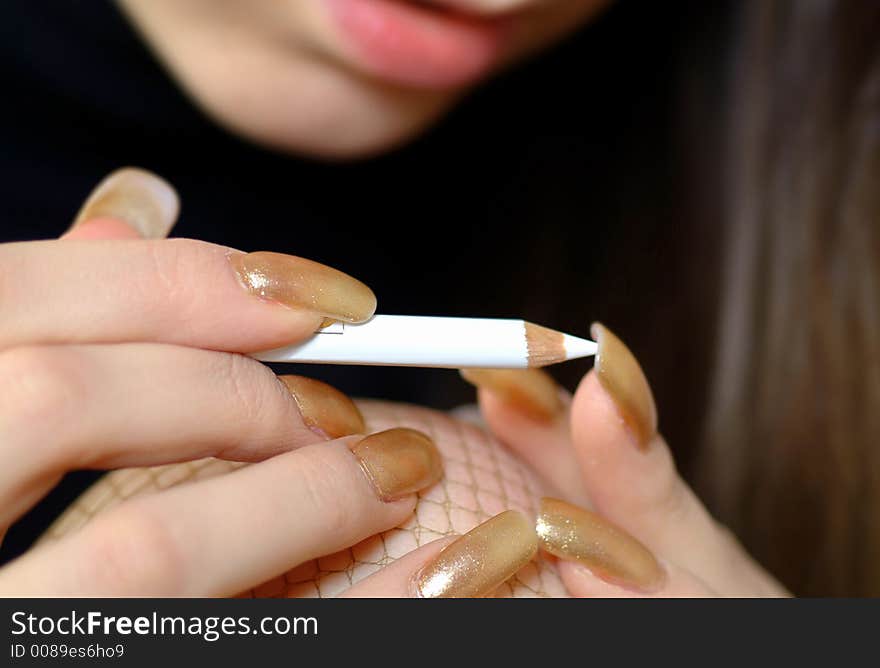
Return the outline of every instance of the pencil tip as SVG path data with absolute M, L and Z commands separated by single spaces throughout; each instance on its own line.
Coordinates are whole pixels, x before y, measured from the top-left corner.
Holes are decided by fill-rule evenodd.
M 525 329 L 529 363 L 529 367 L 541 367 L 573 359 L 585 357 L 596 354 L 598 346 L 595 342 L 529 323 L 525 323 Z
M 566 359 L 575 359 L 595 355 L 598 348 L 598 344 L 591 340 L 581 338 L 566 334 L 563 334 L 563 343 L 566 354 Z

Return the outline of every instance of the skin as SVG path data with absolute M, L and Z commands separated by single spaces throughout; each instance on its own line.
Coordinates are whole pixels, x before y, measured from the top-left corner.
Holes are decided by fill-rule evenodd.
M 34 280 L 11 303 L 8 321 L 16 332 L 0 344 L 0 367 L 21 381 L 3 393 L 0 409 L 2 432 L 0 491 L 0 534 L 54 485 L 65 471 L 85 467 L 112 468 L 195 459 L 205 454 L 236 461 L 262 461 L 249 476 L 233 476 L 129 505 L 59 547 L 29 553 L 0 570 L 0 590 L 5 594 L 230 594 L 274 572 L 283 551 L 298 553 L 305 560 L 401 523 L 413 511 L 414 494 L 384 501 L 364 474 L 348 443 L 354 437 L 330 440 L 307 425 L 291 393 L 266 367 L 246 357 L 215 351 L 243 336 L 259 348 L 270 339 L 302 339 L 311 333 L 321 317 L 241 297 L 241 286 L 228 280 L 230 267 L 210 261 L 176 275 L 163 289 L 148 275 L 166 260 L 183 260 L 179 267 L 191 265 L 183 256 L 215 251 L 210 245 L 187 246 L 183 253 L 170 242 L 145 241 L 123 221 L 99 219 L 82 223 L 58 241 L 0 245 L 0 251 L 19 275 L 26 274 L 29 260 L 45 261 L 56 247 L 71 258 L 60 274 L 75 266 L 80 251 L 99 243 L 102 270 L 125 269 L 130 297 L 138 287 L 148 285 L 135 331 L 117 328 L 127 319 L 122 309 L 88 340 L 34 319 L 27 302 L 47 301 Z M 248 328 L 232 326 L 207 347 L 208 330 L 174 322 L 172 311 L 185 318 L 186 307 L 161 308 L 184 284 L 205 295 L 214 290 L 231 313 L 248 311 Z M 93 288 L 87 277 L 73 283 L 82 292 L 81 307 L 64 318 L 86 332 Z M 255 498 L 263 499 L 266 514 L 280 523 L 255 523 L 241 509 L 252 505 Z M 152 261 L 140 269 L 119 256 L 120 245 L 149 254 Z M 250 546 L 265 544 L 261 549 L 235 550 L 248 531 Z M 283 533 L 292 542 L 285 550 L 274 538 Z M 211 521 L 197 509 L 210 507 L 217 516 Z M 49 285 L 65 281 L 58 275 L 47 278 Z M 134 402 L 119 400 L 125 394 L 138 397 Z
M 349 158 L 384 151 L 418 134 L 450 108 L 473 83 L 444 90 L 431 90 L 395 84 L 367 74 L 348 44 L 330 21 L 324 0 L 254 0 L 244 3 L 237 0 L 120 0 L 120 4 L 172 75 L 195 102 L 222 125 L 254 141 L 282 149 L 329 158 Z M 501 69 L 573 31 L 606 4 L 604 0 L 432 0 L 441 10 L 455 9 L 471 16 L 500 16 L 512 20 L 511 35 L 495 70 Z
M 252 536 L 249 552 L 223 562 L 195 549 L 200 544 L 216 544 L 216 554 L 234 556 L 239 530 L 260 529 L 234 510 L 259 492 L 273 476 L 304 477 L 306 513 L 300 507 L 294 518 L 268 511 L 280 521 L 310 516 L 315 522 L 285 534 L 316 556 L 399 524 L 413 511 L 414 495 L 388 501 L 377 498 L 347 447 L 308 449 L 328 437 L 299 412 L 297 399 L 261 364 L 226 351 L 260 350 L 305 339 L 323 320 L 322 315 L 246 297 L 224 261 L 229 249 L 196 242 L 162 241 L 176 219 L 177 203 L 140 179 L 140 188 L 102 184 L 84 209 L 90 213 L 59 241 L 1 245 L 4 284 L 17 286 L 6 298 L 4 337 L 0 341 L 0 365 L 6 378 L 25 379 L 4 391 L 1 403 L 0 536 L 69 470 L 84 467 L 139 466 L 213 456 L 240 461 L 262 461 L 261 476 L 230 476 L 223 488 L 197 487 L 179 504 L 166 494 L 126 508 L 70 541 L 37 555 L 29 554 L 0 570 L 0 592 L 63 591 L 62 582 L 46 580 L 46 573 L 69 574 L 63 581 L 80 593 L 233 593 L 271 575 L 279 550 L 269 530 Z M 325 157 L 354 157 L 387 149 L 415 135 L 448 109 L 470 86 L 438 90 L 411 88 L 366 75 L 329 22 L 321 1 L 125 0 L 119 3 L 183 89 L 218 122 L 252 140 L 280 148 Z M 455 8 L 463 13 L 517 15 L 516 27 L 498 64 L 499 69 L 573 30 L 602 4 L 594 0 L 560 0 L 555 2 L 458 0 Z M 142 396 L 149 400 L 125 403 L 116 412 L 105 411 L 107 388 L 118 388 L 114 396 Z M 196 507 L 226 508 L 223 521 L 200 522 Z M 156 555 L 132 580 L 125 562 Z M 158 367 L 166 372 L 160 386 L 138 387 Z M 347 528 L 335 521 L 346 502 L 359 511 L 345 514 Z M 332 535 L 340 535 L 344 545 L 328 544 Z M 95 292 L 95 283 L 112 288 Z M 347 474 L 322 476 L 321 470 Z
M 575 560 L 559 560 L 560 575 L 572 596 L 579 597 L 772 597 L 785 596 L 789 593 L 748 555 L 733 535 L 713 518 L 676 470 L 671 451 L 661 435 L 654 433 L 647 444 L 640 443 L 634 431 L 622 417 L 620 407 L 593 370 L 585 375 L 573 397 L 567 395 L 563 410 L 551 421 L 538 421 L 488 390 L 479 390 L 479 406 L 489 428 L 503 443 L 532 466 L 564 500 L 590 508 L 648 548 L 666 572 L 661 585 L 646 591 L 607 579 Z
M 655 438 L 647 451 L 634 448 L 632 432 L 620 424 L 619 411 L 591 371 L 555 423 L 534 420 L 534 416 L 481 391 L 481 405 L 487 420 L 503 425 L 499 435 L 521 460 L 546 454 L 548 449 L 559 454 L 564 466 L 540 456 L 543 481 L 536 479 L 530 505 L 537 506 L 538 495 L 552 493 L 574 500 L 589 494 L 602 512 L 596 522 L 615 521 L 617 537 L 610 540 L 602 533 L 587 534 L 603 558 L 600 569 L 560 556 L 554 568 L 572 596 L 632 597 L 653 596 L 781 596 L 786 592 L 750 559 L 726 531 L 712 520 L 676 473 L 661 438 Z M 115 473 L 115 484 L 105 477 L 67 518 L 43 541 L 43 560 L 30 562 L 30 573 L 52 572 L 52 579 L 42 584 L 48 594 L 76 590 L 78 569 L 49 565 L 57 555 L 80 549 L 109 526 L 118 532 L 128 518 L 161 513 L 164 506 L 173 509 L 161 517 L 162 527 L 184 525 L 193 537 L 216 542 L 227 540 L 222 523 L 200 515 L 197 524 L 178 513 L 212 489 L 219 489 L 236 464 L 213 461 L 208 474 L 199 474 L 198 481 L 181 483 L 185 490 L 163 497 L 154 486 L 133 487 L 122 478 L 129 472 Z M 283 517 L 284 531 L 258 542 L 260 550 L 235 551 L 241 540 L 231 539 L 223 554 L 239 557 L 228 571 L 243 578 L 235 580 L 248 595 L 309 595 L 315 588 L 304 584 L 321 569 L 318 562 L 297 569 L 300 561 L 313 554 L 285 541 L 290 518 Z M 452 535 L 401 555 L 401 538 L 393 531 L 382 534 L 390 565 L 347 589 L 330 594 L 348 597 L 413 597 L 417 579 L 456 538 Z M 370 401 L 360 405 L 368 423 L 389 426 L 431 425 L 439 450 L 455 460 L 463 447 L 480 458 L 487 454 L 485 437 L 474 427 L 462 428 L 445 414 L 414 407 Z M 155 532 L 141 543 L 143 555 L 159 555 L 155 569 L 163 573 L 162 585 L 186 583 L 189 593 L 209 584 L 189 573 L 204 567 L 203 557 L 187 549 L 175 550 L 173 559 L 148 541 L 156 541 Z M 244 565 L 266 557 L 277 558 L 291 574 L 284 584 L 267 587 L 248 579 L 253 571 Z M 620 535 L 639 541 L 660 565 L 660 581 L 619 576 L 644 562 L 644 558 L 633 561 L 633 546 L 621 546 Z M 273 517 L 269 526 L 234 526 L 236 535 L 278 531 Z M 445 492 L 432 489 L 418 504 L 426 512 Z M 269 489 L 271 504 L 289 497 L 290 490 Z M 345 568 L 349 554 L 331 556 L 332 569 Z M 302 449 L 297 456 L 311 456 L 329 445 Z M 222 514 L 229 510 L 222 492 L 216 494 Z M 148 585 L 138 580 L 127 585 L 143 592 Z M 192 475 L 185 465 L 177 465 L 182 479 Z M 510 550 L 510 539 L 489 543 Z M 588 472 L 574 479 L 566 474 L 571 469 Z M 95 518 L 81 529 L 83 512 Z M 505 474 L 517 478 L 515 467 Z
M 257 464 L 247 468 L 128 501 L 60 541 L 31 551 L 0 570 L 0 593 L 7 595 L 230 595 L 254 587 L 296 564 L 338 551 L 404 522 L 416 506 L 415 494 L 389 499 L 376 491 L 355 455 L 358 435 L 332 439 L 310 427 L 287 388 L 266 367 L 245 356 L 216 351 L 223 348 L 260 349 L 284 332 L 289 339 L 306 338 L 322 317 L 245 297 L 210 244 L 140 239 L 123 220 L 99 219 L 82 223 L 59 241 L 1 245 L 6 271 L 27 277 L 29 263 L 37 262 L 46 282 L 23 280 L 7 303 L 5 339 L 0 338 L 1 377 L 22 379 L 1 395 L 0 533 L 24 513 L 68 471 L 86 467 L 109 468 L 146 466 L 214 457 Z M 576 561 L 560 560 L 559 573 L 573 596 L 635 596 L 783 595 L 786 591 L 752 561 L 730 534 L 715 522 L 678 475 L 664 440 L 655 433 L 647 444 L 637 441 L 609 387 L 590 371 L 572 399 L 560 391 L 556 415 L 536 414 L 488 389 L 478 393 L 483 416 L 492 432 L 545 479 L 549 490 L 573 503 L 591 504 L 601 521 L 609 520 L 652 552 L 666 573 L 660 585 L 645 591 L 607 578 Z M 349 589 L 348 596 L 413 596 L 413 580 L 450 540 L 420 548 Z M 124 276 L 123 294 L 143 301 L 132 311 L 114 307 L 94 330 L 94 280 L 104 284 L 99 272 L 116 270 Z M 46 285 L 63 284 L 83 294 L 61 324 L 34 318 L 33 302 L 47 302 Z M 224 304 L 223 313 L 194 311 L 188 290 Z M 152 271 L 162 266 L 177 268 L 157 282 Z M 84 258 L 96 274 L 75 269 Z M 65 253 L 67 264 L 52 260 L 56 250 Z M 151 263 L 138 264 L 138 253 L 147 253 Z M 634 361 L 620 368 L 635 374 Z
M 373 485 L 356 456 L 358 435 L 331 439 L 304 416 L 290 388 L 256 360 L 222 350 L 254 350 L 307 337 L 324 317 L 255 298 L 235 281 L 224 250 L 201 242 L 141 239 L 144 228 L 167 233 L 174 220 L 142 219 L 138 231 L 124 220 L 144 194 L 129 181 L 120 218 L 85 219 L 60 240 L 0 245 L 5 273 L 20 279 L 7 294 L 6 327 L 0 340 L 0 377 L 20 379 L 6 387 L 0 402 L 0 536 L 69 470 L 147 466 L 214 457 L 257 464 L 228 474 L 130 500 L 58 542 L 31 551 L 0 569 L 0 595 L 231 595 L 259 585 L 294 565 L 338 551 L 404 522 L 417 504 L 414 493 L 390 499 Z M 479 391 L 482 414 L 493 433 L 540 474 L 558 497 L 593 507 L 601 522 L 606 518 L 651 551 L 666 571 L 661 585 L 643 593 L 574 561 L 560 560 L 559 573 L 574 596 L 687 595 L 781 595 L 785 593 L 709 515 L 676 472 L 669 450 L 658 434 L 643 444 L 620 414 L 619 389 L 590 372 L 573 398 L 543 383 L 535 391 L 558 392 L 555 414 L 537 413 L 491 388 Z M 448 541 L 422 547 L 353 587 L 346 595 L 412 596 L 415 577 Z M 603 360 L 604 373 L 641 374 L 634 359 L 615 365 L 619 351 Z M 130 308 L 112 302 L 115 292 L 93 288 L 117 280 Z M 173 219 L 177 207 L 139 207 Z M 71 291 L 53 307 L 53 285 Z M 505 382 L 534 383 L 528 371 Z M 346 410 L 345 398 L 333 397 L 334 411 Z M 199 312 L 196 304 L 225 304 Z M 628 558 L 618 538 L 618 559 Z M 58 318 L 63 303 L 73 306 Z M 50 307 L 33 310 L 35 301 Z
M 413 493 L 390 501 L 377 495 L 352 452 L 349 437 L 331 439 L 308 423 L 288 389 L 264 366 L 239 354 L 304 340 L 325 316 L 246 295 L 226 261 L 230 250 L 202 242 L 161 239 L 173 225 L 177 207 L 154 207 L 152 215 L 164 218 L 144 240 L 144 226 L 111 207 L 57 240 L 0 245 L 0 285 L 7 285 L 0 349 L 0 377 L 23 379 L 0 394 L 0 535 L 71 469 L 145 466 L 213 457 L 258 463 L 247 469 L 129 502 L 61 542 L 29 553 L 0 569 L 1 594 L 178 595 L 230 595 L 265 581 L 288 566 L 345 548 L 407 520 L 416 504 Z M 440 91 L 403 86 L 369 76 L 348 53 L 316 1 L 121 0 L 121 4 L 183 89 L 220 123 L 254 141 L 315 156 L 349 158 L 386 150 L 420 132 L 459 99 L 469 85 Z M 566 410 L 566 419 L 537 423 L 482 391 L 480 401 L 488 426 L 570 502 L 587 502 L 647 546 L 669 570 L 661 595 L 778 594 L 780 589 L 708 515 L 677 475 L 660 437 L 649 450 L 637 449 L 605 388 L 589 373 Z M 579 26 L 604 3 L 593 0 L 434 0 L 468 14 L 502 13 L 514 18 L 513 34 L 496 69 L 507 66 Z M 349 595 L 411 595 L 413 575 L 437 555 L 444 543 L 425 546 L 363 581 Z M 632 591 L 597 577 L 580 564 L 565 562 L 559 566 L 573 595 L 628 595 Z M 107 388 L 116 388 L 114 397 L 143 397 L 106 412 Z M 161 368 L 163 382 L 140 387 Z M 266 522 L 253 523 L 254 510 Z

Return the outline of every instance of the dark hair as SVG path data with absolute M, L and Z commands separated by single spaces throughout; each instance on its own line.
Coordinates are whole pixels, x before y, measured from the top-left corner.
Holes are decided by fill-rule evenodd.
M 728 130 L 723 281 L 718 355 L 710 399 L 708 429 L 698 461 L 699 490 L 717 516 L 737 533 L 754 556 L 798 595 L 880 595 L 880 3 L 857 0 L 753 2 L 743 14 L 733 60 Z

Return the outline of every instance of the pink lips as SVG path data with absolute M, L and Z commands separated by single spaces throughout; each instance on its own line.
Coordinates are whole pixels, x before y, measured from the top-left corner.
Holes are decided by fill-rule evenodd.
M 347 37 L 350 54 L 366 72 L 388 81 L 410 86 L 438 89 L 453 88 L 466 85 L 485 75 L 497 61 L 501 51 L 504 30 L 503 21 L 468 18 L 435 8 L 411 4 L 404 0 L 324 0 L 343 37 Z

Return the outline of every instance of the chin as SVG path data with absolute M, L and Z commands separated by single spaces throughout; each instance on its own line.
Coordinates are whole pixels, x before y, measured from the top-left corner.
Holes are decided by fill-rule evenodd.
M 440 119 L 461 96 L 462 90 L 425 90 L 394 85 L 328 64 L 310 63 L 304 66 L 297 64 L 284 70 L 277 68 L 271 78 L 256 72 L 244 72 L 230 82 L 227 72 L 218 72 L 216 78 L 201 72 L 199 77 L 182 82 L 193 100 L 214 122 L 234 134 L 264 147 L 314 158 L 335 161 L 362 159 L 395 149 L 419 136 Z
M 399 118 L 388 118 L 388 122 L 380 124 L 365 123 L 361 118 L 347 110 L 328 118 L 315 118 L 311 124 L 298 123 L 294 128 L 286 125 L 282 121 L 267 125 L 265 116 L 250 124 L 249 119 L 215 118 L 218 123 L 228 131 L 248 141 L 268 149 L 329 162 L 342 162 L 368 159 L 392 151 L 409 143 L 429 129 L 443 114 L 444 108 L 435 110 L 430 114 L 412 114 L 402 109 Z

